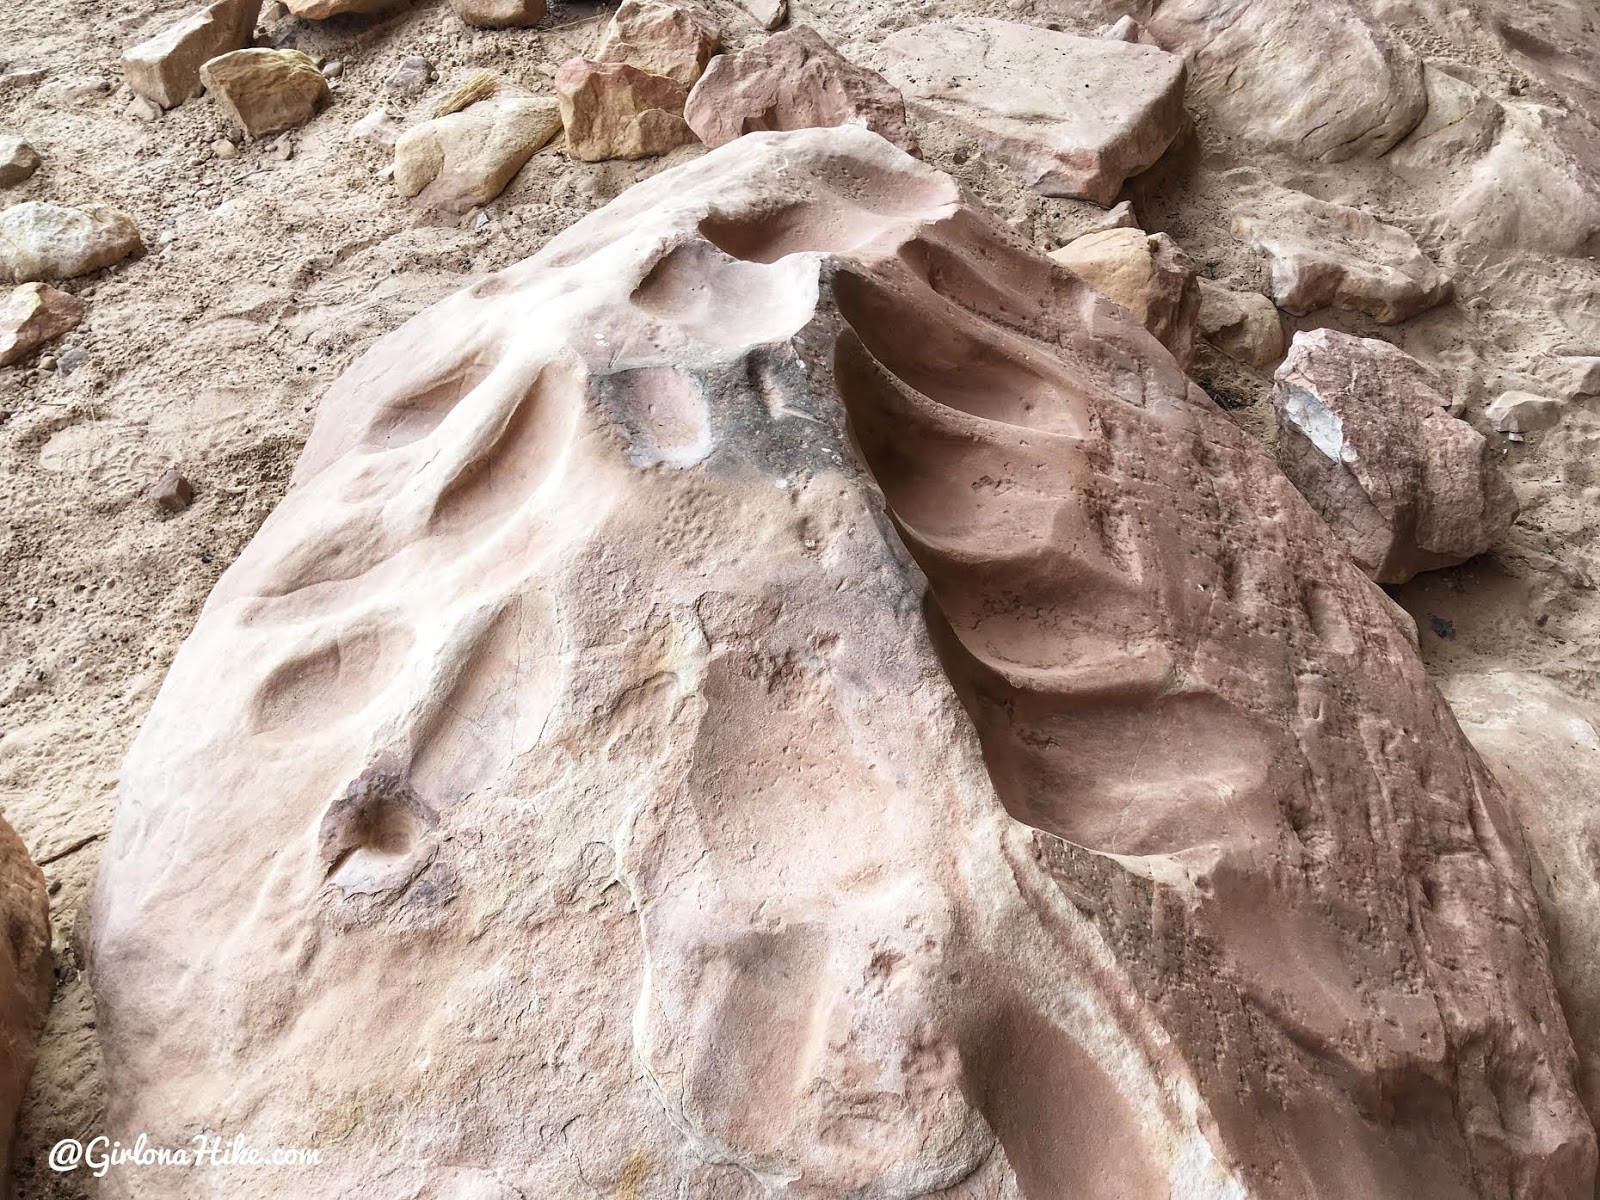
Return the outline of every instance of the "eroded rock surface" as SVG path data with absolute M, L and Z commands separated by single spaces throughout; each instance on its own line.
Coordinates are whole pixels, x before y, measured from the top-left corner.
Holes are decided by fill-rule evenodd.
M 1181 59 L 1157 48 L 1113 39 L 1089 38 L 983 17 L 914 25 L 887 38 L 887 74 L 903 91 L 915 110 L 953 122 L 1017 170 L 1028 183 L 1045 195 L 1078 197 L 1109 207 L 1125 180 L 1157 162 L 1184 125 L 1185 70 Z
M 0 211 L 0 283 L 18 283 L 72 278 L 107 267 L 142 252 L 143 245 L 136 223 L 123 212 L 106 206 L 71 207 L 42 202 L 24 202 Z
M 1404 583 L 1418 572 L 1457 564 L 1490 548 L 1510 527 L 1519 511 L 1513 490 L 1495 464 L 1493 450 L 1474 428 L 1450 415 L 1450 390 L 1439 375 L 1389 343 L 1323 330 L 1297 334 L 1277 375 L 1273 398 L 1278 424 L 1278 459 L 1288 477 L 1347 543 L 1354 561 L 1378 583 Z
M 327 82 L 311 58 L 298 50 L 241 49 L 208 61 L 201 70 L 202 80 L 224 113 L 249 136 L 259 138 L 277 134 L 306 123 L 332 98 Z
M 860 128 L 752 135 L 638 185 L 516 266 L 448 299 L 378 344 L 329 393 L 287 496 L 214 591 L 130 754 L 92 914 L 92 960 L 110 1091 L 107 1133 L 173 1144 L 201 1122 L 266 1144 L 338 1146 L 293 1181 L 297 1196 L 627 1193 L 643 1176 L 664 1196 L 1092 1197 L 1108 1184 L 1136 1197 L 1582 1197 L 1596 1156 L 1536 910 L 1500 793 L 1428 683 L 1397 612 L 1270 462 L 1122 309 L 964 203 L 954 182 Z M 264 1176 L 188 1171 L 190 1194 L 235 1196 Z M 134 1178 L 114 1169 L 107 1194 L 130 1195 Z
M 130 89 L 164 108 L 173 108 L 200 92 L 202 66 L 210 59 L 245 47 L 249 42 L 261 8 L 261 0 L 218 0 L 126 51 L 121 62 Z
M 1180 366 L 1187 368 L 1192 358 L 1200 294 L 1194 263 L 1171 238 L 1164 234 L 1148 235 L 1137 228 L 1117 228 L 1088 234 L 1051 253 L 1050 257 L 1084 279 L 1101 292 L 1125 307 L 1173 353 Z
M 395 182 L 401 194 L 445 211 L 464 212 L 474 206 L 488 203 L 501 193 L 527 160 L 563 128 L 558 103 L 550 98 L 500 97 L 478 102 L 459 112 L 426 122 L 403 133 L 395 143 Z
M 714 148 L 753 131 L 782 131 L 850 124 L 866 127 L 910 153 L 917 153 L 916 141 L 907 124 L 903 97 L 883 77 L 846 59 L 809 26 L 797 26 L 741 51 L 716 57 L 689 96 L 685 117 L 702 142 Z
M 681 0 L 622 0 L 593 55 L 595 62 L 623 62 L 645 71 L 669 77 L 686 86 L 694 84 L 719 46 L 721 34 L 714 17 L 701 5 Z
M 683 115 L 689 91 L 679 81 L 623 63 L 600 63 L 578 57 L 563 64 L 553 80 L 569 154 L 585 162 L 615 158 L 634 159 L 662 154 L 696 140 Z

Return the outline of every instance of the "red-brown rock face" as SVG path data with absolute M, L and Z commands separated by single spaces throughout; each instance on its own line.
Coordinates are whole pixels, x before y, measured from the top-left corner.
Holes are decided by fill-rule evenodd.
M 94 907 L 93 962 L 110 1084 L 110 1133 L 176 1144 L 205 1129 L 324 1151 L 324 1166 L 293 1175 L 294 1196 L 987 1197 L 1587 1197 L 1596 1157 L 1532 895 L 1495 786 L 1424 676 L 1401 617 L 1273 466 L 1126 313 L 962 202 L 953 182 L 860 128 L 751 135 L 638 186 L 527 260 L 442 303 L 378 345 L 330 392 L 289 494 L 211 597 L 132 753 Z M 171 1195 L 285 1187 L 275 1176 L 184 1172 Z

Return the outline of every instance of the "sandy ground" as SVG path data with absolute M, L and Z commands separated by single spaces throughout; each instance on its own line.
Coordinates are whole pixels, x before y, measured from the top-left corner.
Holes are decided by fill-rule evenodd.
M 388 152 L 348 137 L 349 126 L 379 104 L 405 125 L 426 118 L 436 100 L 474 69 L 487 67 L 521 90 L 547 94 L 557 64 L 591 44 L 607 9 L 558 4 L 538 31 L 479 32 L 464 28 L 442 0 L 424 0 L 383 19 L 267 20 L 267 41 L 345 64 L 332 107 L 307 127 L 224 160 L 210 148 L 228 130 L 202 97 L 149 123 L 133 118 L 117 64 L 121 50 L 188 10 L 188 0 L 38 0 L 0 7 L 0 61 L 44 78 L 0 86 L 0 128 L 24 133 L 46 160 L 41 172 L 0 199 L 111 203 L 136 217 L 150 250 L 144 258 L 68 285 L 90 303 L 86 321 L 50 353 L 78 346 L 87 356 L 69 375 L 26 364 L 0 370 L 0 806 L 47 871 L 54 909 L 57 986 L 41 1059 L 21 1121 L 14 1175 L 18 1197 L 90 1196 L 91 1179 L 50 1173 L 43 1158 L 54 1140 L 97 1133 L 103 1103 L 90 994 L 73 947 L 73 925 L 91 884 L 113 803 L 118 763 L 209 590 L 281 495 L 323 388 L 378 337 L 456 287 L 531 254 L 556 232 L 642 178 L 698 151 L 642 163 L 580 164 L 547 147 L 488 209 L 440 224 L 413 211 L 384 176 Z M 1430 665 L 1441 673 L 1506 666 L 1542 672 L 1588 700 L 1600 698 L 1594 523 L 1600 422 L 1575 410 L 1560 430 L 1515 446 L 1495 436 L 1524 505 L 1524 517 L 1497 553 L 1405 588 Z M 1386 336 L 1447 369 L 1481 428 L 1482 403 L 1529 369 L 1529 348 L 1600 337 L 1593 264 L 1537 260 L 1511 272 L 1503 263 L 1460 266 L 1461 300 Z M 1262 270 L 1230 236 L 1221 171 L 1245 162 L 1205 127 L 1130 190 L 1149 229 L 1170 231 L 1214 278 L 1259 286 Z M 974 11 L 1091 33 L 1108 22 L 1098 5 L 868 2 L 798 5 L 795 12 L 870 66 L 889 31 L 933 16 Z M 953 131 L 917 124 L 927 155 L 1044 248 L 1061 244 L 1100 215 L 1091 205 L 1042 199 Z M 1352 169 L 1312 173 L 1302 164 L 1247 161 L 1278 181 L 1362 203 L 1418 233 L 1431 253 L 1448 255 L 1418 219 L 1438 198 L 1403 192 Z M 1269 382 L 1210 356 L 1202 360 L 1203 380 L 1251 431 L 1270 439 Z M 404 54 L 427 56 L 440 76 L 429 92 L 402 100 L 382 90 L 382 79 Z M 189 511 L 164 519 L 142 493 L 172 464 L 192 479 L 198 497 Z M 760 36 L 739 10 L 713 2 L 732 44 Z

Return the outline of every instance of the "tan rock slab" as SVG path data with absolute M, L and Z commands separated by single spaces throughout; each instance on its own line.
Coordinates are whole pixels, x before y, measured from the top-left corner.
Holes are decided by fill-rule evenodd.
M 122 66 L 128 84 L 135 93 L 165 108 L 175 107 L 198 93 L 201 87 L 201 69 L 208 60 L 249 45 L 261 7 L 261 0 L 218 0 L 123 53 Z
M 402 196 L 415 197 L 428 206 L 457 213 L 489 202 L 501 193 L 530 157 L 560 132 L 563 120 L 556 100 L 544 98 L 500 97 L 476 103 L 460 112 L 431 120 L 402 134 L 395 144 L 394 180 Z
M 554 82 L 569 154 L 581 160 L 634 159 L 659 155 L 696 140 L 682 115 L 689 90 L 675 80 L 622 63 L 598 63 L 580 58 L 567 61 L 558 71 Z
M 1467 423 L 1450 415 L 1450 390 L 1439 375 L 1389 343 L 1319 330 L 1297 333 L 1276 379 L 1273 400 L 1279 426 L 1278 460 L 1286 475 L 1349 547 L 1354 562 L 1378 583 L 1402 584 L 1421 571 L 1455 565 L 1489 549 L 1505 535 L 1519 512 L 1515 493 L 1498 468 L 1492 446 Z
M 622 0 L 592 57 L 593 61 L 626 63 L 639 69 L 670 78 L 686 86 L 694 85 L 720 44 L 721 31 L 712 15 L 702 6 L 680 0 Z
M 1453 293 L 1452 278 L 1424 255 L 1411 235 L 1362 211 L 1285 189 L 1268 187 L 1243 200 L 1233 215 L 1233 232 L 1270 260 L 1272 299 L 1283 310 L 1298 316 L 1328 307 L 1363 313 L 1382 323 L 1400 322 L 1445 302 Z
M 851 124 L 866 127 L 911 154 L 919 152 L 906 120 L 904 102 L 899 92 L 881 76 L 846 59 L 809 26 L 796 26 L 739 52 L 716 57 L 691 92 L 685 115 L 690 126 L 705 144 L 716 147 L 752 131 L 780 131 Z
M 137 225 L 128 215 L 107 206 L 70 207 L 44 202 L 24 202 L 0 211 L 0 283 L 16 283 L 71 278 L 105 268 L 143 251 L 143 245 Z
M 887 77 L 901 88 L 914 110 L 952 122 L 1014 168 L 1030 185 L 1045 195 L 1076 197 L 1109 207 L 1126 179 L 1156 163 L 1185 123 L 1183 60 L 1155 47 L 1111 39 L 1083 37 L 1000 20 L 964 18 L 914 26 L 891 35 L 886 41 Z
M 76 327 L 86 311 L 85 303 L 75 296 L 35 281 L 16 287 L 0 301 L 0 366 L 10 365 L 23 359 L 39 347 Z
M 1261 293 L 1235 291 L 1201 277 L 1197 331 L 1203 339 L 1228 356 L 1259 372 L 1271 373 L 1281 362 L 1288 347 L 1282 318 L 1276 305 Z
M 1194 262 L 1167 234 L 1149 235 L 1137 228 L 1116 228 L 1087 234 L 1052 252 L 1049 256 L 1132 313 L 1171 353 L 1185 370 L 1192 360 L 1200 293 Z
M 251 138 L 267 137 L 303 125 L 332 99 L 327 83 L 312 58 L 297 50 L 244 49 L 208 61 L 202 69 L 202 81 L 225 114 Z
M 451 0 L 452 7 L 458 16 L 467 24 L 484 28 L 527 27 L 535 25 L 544 17 L 547 10 L 546 0 Z

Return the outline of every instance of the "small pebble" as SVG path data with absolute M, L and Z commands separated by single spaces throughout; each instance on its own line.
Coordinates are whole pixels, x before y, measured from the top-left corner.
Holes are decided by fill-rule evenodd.
M 344 70 L 344 66 L 341 61 L 335 60 L 329 62 L 322 67 L 322 73 L 326 79 L 330 80 L 340 78 Z
M 88 350 L 81 346 L 73 346 L 64 349 L 57 359 L 56 369 L 64 378 L 88 363 L 90 356 Z
M 58 359 L 53 355 L 44 355 L 39 358 L 37 365 L 40 370 L 48 372 L 56 369 Z
M 193 486 L 176 468 L 171 468 L 149 489 L 147 496 L 160 511 L 170 514 L 182 512 L 192 504 L 194 496 Z
M 237 148 L 232 141 L 224 138 L 213 143 L 211 148 L 217 158 L 228 160 L 234 159 L 237 155 Z

